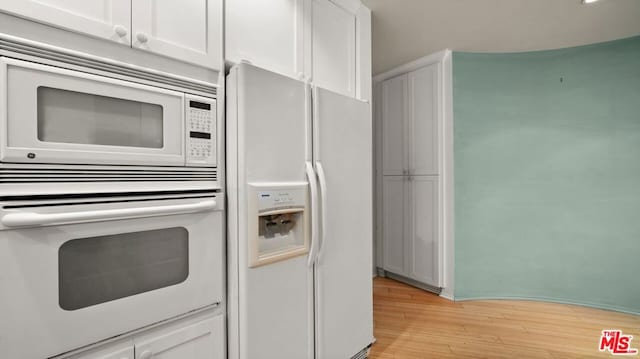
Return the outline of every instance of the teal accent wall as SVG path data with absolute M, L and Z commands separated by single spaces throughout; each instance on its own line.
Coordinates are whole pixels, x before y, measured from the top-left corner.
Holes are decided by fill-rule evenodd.
M 490 298 L 528 298 L 582 304 L 640 314 L 640 36 L 601 44 L 549 51 L 502 54 L 453 53 L 454 148 L 455 166 L 455 299 Z

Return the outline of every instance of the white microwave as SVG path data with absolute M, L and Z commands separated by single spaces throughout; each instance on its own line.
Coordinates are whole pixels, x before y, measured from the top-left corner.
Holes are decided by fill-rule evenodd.
M 0 162 L 20 164 L 104 165 L 131 166 L 217 167 L 219 163 L 219 146 L 220 132 L 216 110 L 216 99 L 126 80 L 5 57 L 0 57 Z

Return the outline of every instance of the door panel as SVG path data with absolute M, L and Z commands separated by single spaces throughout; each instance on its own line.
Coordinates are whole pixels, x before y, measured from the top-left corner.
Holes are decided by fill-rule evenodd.
M 369 104 L 322 89 L 314 88 L 314 126 L 316 130 L 315 159 L 320 181 L 325 183 L 326 192 L 321 195 L 327 200 L 322 203 L 321 237 L 319 255 L 316 266 L 316 358 L 350 358 L 373 341 L 372 304 L 372 178 L 372 134 Z
M 130 0 L 94 0 L 90 1 L 82 0 L 0 0 L 0 10 L 7 12 L 39 22 L 77 32 L 113 41 L 127 45 L 131 45 L 131 36 L 130 32 L 131 18 Z
M 440 107 L 438 89 L 438 72 L 439 64 L 434 64 L 408 73 L 409 95 L 409 105 L 410 133 L 409 169 L 411 175 L 431 175 L 438 174 L 438 112 Z
M 437 287 L 441 286 L 439 278 L 439 265 L 438 226 L 438 176 L 415 176 L 410 180 L 411 188 L 411 192 L 410 199 L 412 211 L 411 218 L 411 229 L 409 237 L 410 255 L 409 259 L 410 269 L 409 277 L 418 281 Z
M 295 78 L 299 78 L 303 73 L 303 0 L 274 0 L 264 1 L 242 0 L 226 1 L 225 8 L 225 45 L 226 49 L 225 56 L 228 60 L 237 63 L 246 60 L 257 66 Z
M 135 345 L 135 359 L 142 359 L 151 358 L 158 359 L 179 359 L 194 358 L 223 359 L 224 355 L 225 337 L 224 333 L 225 323 L 223 314 L 191 324 L 185 325 L 180 323 L 154 331 L 145 334 L 134 339 Z
M 132 43 L 133 47 L 214 69 L 221 69 L 222 33 L 222 7 L 221 0 L 184 0 L 180 1 L 166 0 L 132 0 Z
M 406 178 L 402 176 L 384 176 L 383 181 L 383 258 L 383 268 L 388 271 L 402 275 L 406 275 L 405 264 L 405 219 L 406 215 L 405 206 L 405 186 Z
M 232 306 L 229 313 L 231 325 L 239 325 L 238 331 L 230 335 L 229 349 L 232 358 L 252 359 L 259 358 L 298 359 L 313 358 L 313 275 L 306 256 L 300 256 L 262 266 L 250 268 L 248 241 L 248 221 L 258 221 L 255 213 L 249 215 L 248 201 L 248 184 L 306 182 L 305 161 L 311 158 L 309 144 L 306 134 L 311 131 L 307 124 L 308 86 L 297 80 L 247 64 L 240 64 L 233 68 L 227 79 L 230 109 L 235 108 L 235 116 L 229 116 L 229 140 L 237 150 L 238 181 L 229 185 L 241 187 L 238 191 L 238 232 L 232 252 L 237 250 L 237 261 L 237 280 L 231 283 L 237 286 L 237 310 Z
M 382 85 L 382 109 L 383 113 L 382 117 L 383 143 L 383 175 L 403 175 L 408 166 L 407 159 L 407 138 L 405 126 L 406 122 L 406 94 L 407 78 L 405 74 L 397 77 L 384 81 Z
M 356 62 L 355 54 L 356 48 L 356 19 L 355 15 L 328 0 L 312 0 L 312 78 L 315 85 L 355 98 Z

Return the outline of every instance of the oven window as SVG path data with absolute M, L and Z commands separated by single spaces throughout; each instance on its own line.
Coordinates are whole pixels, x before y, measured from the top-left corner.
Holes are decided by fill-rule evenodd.
M 77 239 L 65 242 L 59 249 L 59 303 L 61 308 L 71 311 L 181 283 L 187 279 L 189 273 L 188 232 L 184 227 L 171 228 Z
M 82 144 L 152 148 L 163 148 L 163 109 L 160 105 L 65 90 L 47 87 L 38 87 L 37 91 L 38 131 L 38 139 L 43 142 Z

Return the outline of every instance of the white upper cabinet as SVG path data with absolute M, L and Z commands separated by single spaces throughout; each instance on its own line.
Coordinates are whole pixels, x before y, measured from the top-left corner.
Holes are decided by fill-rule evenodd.
M 366 100 L 371 100 L 371 12 L 357 0 L 275 0 L 263 1 L 241 0 L 226 0 L 225 5 L 225 59 L 232 63 L 247 61 L 256 66 L 300 80 L 309 80 L 315 85 L 341 94 Z
M 217 70 L 222 69 L 222 0 L 40 0 L 0 0 L 0 11 L 5 12 L 46 24 L 84 34 L 113 41 L 142 50 L 192 64 Z
M 408 74 L 408 107 L 410 123 L 411 145 L 409 156 L 409 175 L 431 175 L 438 174 L 438 118 L 441 107 L 439 102 L 440 98 L 438 90 L 439 76 L 439 64 L 437 63 L 419 69 Z
M 220 68 L 222 40 L 220 34 L 222 25 L 220 0 L 132 0 L 132 41 L 133 47 L 187 62 L 207 67 Z
M 247 61 L 257 66 L 295 78 L 302 78 L 304 74 L 303 56 L 304 52 L 304 30 L 303 26 L 304 18 L 304 0 L 273 0 L 265 1 L 243 0 L 228 0 L 225 4 L 225 24 L 226 28 L 225 55 L 227 60 L 236 63 Z
M 336 92 L 355 97 L 356 83 L 356 15 L 340 6 L 328 0 L 312 0 L 312 82 L 316 85 Z
M 382 110 L 383 154 L 383 175 L 403 175 L 407 174 L 408 163 L 406 133 L 406 110 L 407 75 L 403 75 L 386 80 L 382 84 Z
M 37 0 L 0 0 L 0 11 L 6 12 L 38 22 L 105 39 L 128 45 L 131 45 L 131 0 Z

